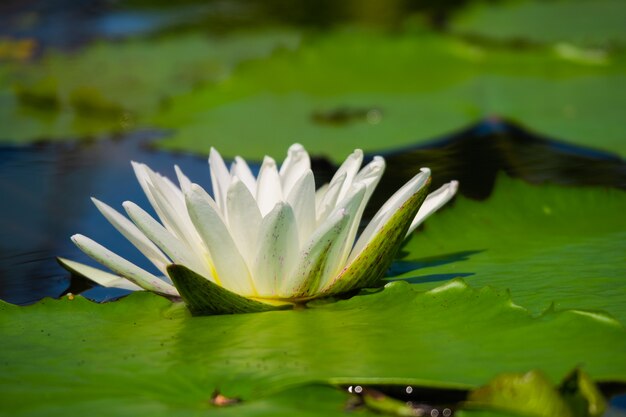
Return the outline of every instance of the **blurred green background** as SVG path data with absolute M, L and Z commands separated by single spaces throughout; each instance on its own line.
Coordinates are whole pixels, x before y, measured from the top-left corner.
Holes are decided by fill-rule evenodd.
M 457 130 L 491 115 L 511 119 L 537 132 L 568 141 L 626 155 L 624 138 L 626 2 L 613 0 L 529 1 L 263 1 L 147 1 L 55 1 L 4 2 L 0 7 L 0 141 L 7 143 L 71 140 L 117 135 L 140 129 L 156 129 L 168 132 L 157 147 L 206 153 L 213 145 L 226 156 L 240 155 L 257 159 L 267 153 L 279 157 L 294 140 L 302 143 L 312 152 L 339 160 L 356 147 L 375 150 L 425 141 Z

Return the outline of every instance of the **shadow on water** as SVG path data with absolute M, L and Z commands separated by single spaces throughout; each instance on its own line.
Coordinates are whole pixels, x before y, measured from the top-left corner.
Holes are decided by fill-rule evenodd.
M 471 272 L 458 272 L 447 274 L 437 274 L 423 275 L 415 277 L 410 277 L 394 278 L 400 275 L 410 272 L 425 268 L 463 261 L 468 259 L 473 255 L 483 252 L 485 250 L 475 250 L 471 251 L 466 251 L 458 252 L 432 257 L 424 258 L 416 260 L 395 260 L 388 270 L 386 281 L 405 281 L 409 283 L 415 284 L 433 282 L 441 282 L 457 278 L 466 278 L 475 274 Z M 403 257 L 407 253 L 400 252 L 399 257 Z
M 0 205 L 0 227 L 4 238 L 0 242 L 0 299 L 19 304 L 27 304 L 48 296 L 59 296 L 68 289 L 69 275 L 56 264 L 55 257 L 61 256 L 91 263 L 68 239 L 75 233 L 85 234 L 142 267 L 152 271 L 152 265 L 105 220 L 88 199 L 93 196 L 120 210 L 123 200 L 131 200 L 143 207 L 150 207 L 134 177 L 129 160 L 143 161 L 157 171 L 174 179 L 174 164 L 180 165 L 192 180 L 210 189 L 206 157 L 149 150 L 149 142 L 165 135 L 161 131 L 138 131 L 125 136 L 111 137 L 85 143 L 52 143 L 27 146 L 0 146 L 0 194 L 7 203 Z M 452 179 L 461 180 L 460 192 L 469 198 L 482 199 L 489 197 L 498 174 L 503 172 L 531 183 L 539 183 L 626 188 L 626 165 L 622 159 L 611 154 L 574 146 L 534 135 L 515 125 L 490 118 L 463 131 L 427 144 L 384 152 L 388 167 L 370 207 L 377 209 L 384 199 L 413 175 L 420 166 L 429 166 L 433 169 L 435 186 Z M 478 252 L 470 251 L 414 261 L 398 261 L 391 267 L 391 274 L 396 275 L 431 266 L 460 261 Z M 314 158 L 313 167 L 318 185 L 328 180 L 336 168 L 325 158 Z M 98 300 L 110 299 L 122 295 L 123 291 L 98 288 L 89 291 L 89 295 Z M 446 274 L 411 278 L 420 282 L 445 280 L 453 277 Z M 88 283 L 74 280 L 71 291 L 78 292 L 89 287 Z M 460 273 L 453 276 L 470 276 Z
M 452 253 L 438 256 L 406 261 L 404 260 L 398 260 L 392 264 L 388 272 L 390 276 L 398 275 L 418 269 L 443 265 L 466 260 L 471 256 L 482 252 L 485 250 L 474 250 L 472 251 L 465 251 Z M 402 252 L 398 255 L 402 258 L 406 254 Z
M 373 197 L 372 207 L 377 207 L 414 175 L 419 167 L 429 166 L 433 173 L 432 190 L 453 179 L 461 181 L 460 193 L 467 197 L 480 200 L 485 199 L 491 194 L 498 174 L 503 172 L 512 177 L 519 178 L 533 184 L 546 183 L 579 186 L 602 186 L 626 189 L 626 165 L 624 160 L 615 154 L 574 145 L 532 133 L 513 123 L 494 117 L 480 122 L 460 132 L 424 144 L 367 154 L 366 162 L 376 155 L 384 156 L 388 167 Z M 325 159 L 317 159 L 314 164 L 316 171 L 316 181 L 327 181 L 335 170 L 334 166 Z

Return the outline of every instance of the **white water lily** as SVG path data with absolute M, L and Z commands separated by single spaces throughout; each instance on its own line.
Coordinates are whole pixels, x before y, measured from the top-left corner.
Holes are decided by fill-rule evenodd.
M 132 163 L 137 178 L 158 217 L 159 221 L 130 201 L 122 203 L 129 219 L 101 201 L 92 199 L 105 218 L 149 259 L 163 276 L 157 276 L 135 265 L 83 235 L 76 234 L 71 238 L 81 250 L 113 272 L 107 272 L 65 259 L 60 259 L 61 264 L 74 273 L 84 276 L 106 287 L 151 291 L 171 298 L 182 297 L 193 312 L 200 314 L 265 310 L 281 303 L 297 303 L 319 297 L 332 295 L 376 283 L 388 267 L 403 240 L 428 216 L 452 198 L 458 188 L 455 180 L 426 196 L 426 190 L 430 180 L 430 170 L 424 167 L 383 205 L 356 240 L 364 209 L 385 169 L 384 159 L 378 156 L 360 170 L 364 153 L 356 149 L 338 169 L 330 182 L 316 190 L 309 155 L 301 145 L 295 144 L 289 148 L 287 157 L 279 169 L 273 158 L 265 157 L 256 179 L 245 160 L 237 156 L 229 169 L 218 152 L 212 148 L 209 159 L 213 196 L 187 178 L 176 165 L 179 186 L 142 163 Z

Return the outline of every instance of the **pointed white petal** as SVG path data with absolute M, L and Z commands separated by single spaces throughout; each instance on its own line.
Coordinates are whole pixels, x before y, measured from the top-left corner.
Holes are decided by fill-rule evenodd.
M 383 175 L 385 170 L 386 164 L 383 158 L 379 156 L 375 156 L 372 161 L 365 166 L 354 178 L 353 183 L 363 183 L 366 187 L 366 191 L 364 199 L 364 206 L 366 205 Z
M 239 156 L 236 156 L 231 166 L 231 177 L 236 177 L 240 179 L 245 185 L 248 189 L 252 195 L 256 195 L 257 190 L 256 179 L 253 174 L 251 170 L 245 160 Z
M 361 207 L 366 191 L 366 185 L 360 184 L 336 206 L 335 212 L 339 211 L 345 212 L 348 217 L 348 221 L 344 232 L 340 238 L 340 242 L 336 247 L 336 252 L 329 258 L 326 266 L 326 270 L 320 282 L 319 288 L 323 287 L 341 271 L 345 264 L 353 246 L 362 213 Z M 333 212 L 330 217 L 334 216 Z
M 447 183 L 435 191 L 429 194 L 423 203 L 411 224 L 406 236 L 408 236 L 429 216 L 449 201 L 456 193 L 458 189 L 458 181 L 453 181 Z
M 283 201 L 282 188 L 278 172 L 275 161 L 270 157 L 266 156 L 263 161 L 258 178 L 256 199 L 262 215 L 263 216 L 267 215 L 275 206 L 278 202 Z
M 303 247 L 299 254 L 297 264 L 293 271 L 281 284 L 278 295 L 283 298 L 300 297 L 305 297 L 315 294 L 322 285 L 329 280 L 329 276 L 334 273 L 333 261 L 337 258 L 345 239 L 349 224 L 350 217 L 346 210 L 342 209 L 335 211 L 314 233 Z
M 294 185 L 311 167 L 309 155 L 302 145 L 297 143 L 290 146 L 287 157 L 281 166 L 280 171 L 280 176 L 282 184 L 283 195 L 288 195 L 291 191 Z
M 213 193 L 215 201 L 222 212 L 224 211 L 226 194 L 230 180 L 229 172 L 223 159 L 217 150 L 212 147 L 211 146 L 209 160 Z
M 427 183 L 430 177 L 430 170 L 427 168 L 422 168 L 420 173 L 415 176 L 410 180 L 387 200 L 371 220 L 359 238 L 352 251 L 349 257 L 349 262 L 353 261 L 369 242 L 385 224 L 387 220 L 391 217 L 404 202 Z
M 293 209 L 298 229 L 298 233 L 301 245 L 307 241 L 314 230 L 316 225 L 315 212 L 315 188 L 313 172 L 309 169 L 293 186 L 286 200 Z
M 282 282 L 294 268 L 299 250 L 297 227 L 292 209 L 288 204 L 280 202 L 275 207 L 262 221 L 257 243 L 257 253 L 253 272 L 256 288 L 260 297 L 269 297 L 275 295 Z
M 186 195 L 187 206 L 192 221 L 209 250 L 214 263 L 217 276 L 213 277 L 225 288 L 238 294 L 246 296 L 256 296 L 256 294 L 248 268 L 235 243 L 227 227 L 206 197 L 203 190 L 199 186 L 192 185 L 190 193 Z
M 172 263 L 134 224 L 124 216 L 106 204 L 92 197 L 93 202 L 105 218 L 163 273 L 167 275 L 166 266 Z
M 132 164 L 141 186 L 162 223 L 170 232 L 180 236 L 185 236 L 186 232 L 177 221 L 178 213 L 185 211 L 184 206 L 184 202 L 182 194 L 173 183 L 153 171 L 146 165 L 132 162 Z
M 336 175 L 329 184 L 327 189 L 316 210 L 316 222 L 318 226 L 323 222 L 334 209 L 338 200 L 339 194 L 346 178 L 346 174 L 345 172 L 338 177 Z
M 255 200 L 247 187 L 238 178 L 234 178 L 229 188 L 227 195 L 227 208 L 228 226 L 231 234 L 236 244 L 249 267 L 252 267 L 256 254 L 256 238 L 258 235 L 262 219 L 262 217 Z
M 341 250 L 337 258 L 336 266 L 333 272 L 334 275 L 343 267 L 349 255 L 354 243 L 363 212 L 364 206 L 363 202 L 367 191 L 366 185 L 362 183 L 355 184 L 350 193 L 343 201 L 338 204 L 338 209 L 342 209 L 346 211 L 350 218 L 349 224 L 347 228 L 347 232 L 344 238 L 344 242 L 341 246 Z M 333 277 L 327 276 L 328 280 Z
M 348 262 L 342 270 L 324 287 L 319 290 L 317 296 L 332 295 L 380 283 L 381 278 L 392 262 L 405 237 L 407 231 L 419 208 L 427 196 L 430 177 L 423 186 L 414 188 L 415 192 L 407 198 L 401 198 L 402 203 L 396 208 L 388 218 L 384 216 L 382 225 L 362 250 L 359 251 L 355 258 Z
M 92 258 L 118 274 L 144 289 L 154 292 L 167 295 L 179 295 L 174 287 L 161 279 L 135 265 L 90 239 L 82 235 L 77 234 L 72 237 L 72 241 L 85 253 Z
M 129 201 L 125 201 L 123 206 L 129 216 L 139 229 L 166 254 L 174 263 L 184 265 L 193 270 L 197 273 L 211 279 L 212 277 L 210 269 L 208 256 L 204 258 L 198 257 L 188 244 L 180 240 L 137 205 Z
M 133 169 L 139 183 L 144 193 L 148 199 L 151 205 L 157 214 L 160 217 L 159 209 L 157 204 L 148 185 L 151 183 L 150 178 L 148 172 L 150 169 L 144 164 L 131 161 L 131 165 Z
M 191 181 L 189 179 L 182 171 L 178 166 L 179 165 L 175 165 L 174 167 L 179 182 L 180 188 L 183 193 L 186 193 L 189 189 L 191 185 Z
M 148 169 L 148 173 L 150 181 L 147 186 L 151 193 L 158 208 L 158 213 L 163 224 L 167 229 L 182 241 L 187 243 L 191 251 L 195 253 L 197 257 L 201 258 L 205 256 L 205 252 L 202 247 L 202 241 L 189 217 L 185 203 L 184 196 L 179 188 L 171 181 L 165 177 Z
M 184 205 L 184 196 L 180 188 L 171 180 L 167 177 L 152 171 L 152 175 L 156 176 L 158 178 L 159 184 L 161 191 L 173 205 L 180 206 Z
M 341 177 L 345 172 L 345 178 L 338 196 L 338 201 L 341 201 L 346 195 L 362 163 L 363 157 L 363 153 L 361 149 L 356 149 L 353 153 L 348 156 L 344 162 L 339 168 L 335 174 L 331 183 L 337 178 Z
M 63 258 L 57 258 L 64 268 L 73 273 L 88 279 L 104 287 L 113 288 L 117 288 L 134 291 L 144 290 L 141 287 L 124 278 L 90 266 Z
M 353 243 L 359 228 L 362 216 L 369 200 L 381 178 L 385 168 L 385 163 L 382 157 L 376 156 L 372 161 L 357 174 L 350 189 L 349 193 L 356 193 L 361 187 L 365 187 L 364 195 L 359 206 L 355 212 L 351 213 L 352 220 L 349 232 L 347 236 L 348 241 Z M 352 247 L 347 245 L 341 259 L 345 261 Z

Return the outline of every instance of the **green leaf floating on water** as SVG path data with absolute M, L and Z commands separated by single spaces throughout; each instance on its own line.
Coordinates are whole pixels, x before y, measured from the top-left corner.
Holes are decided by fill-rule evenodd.
M 15 64 L 0 69 L 0 123 L 4 128 L 0 140 L 14 142 L 30 141 L 43 138 L 64 138 L 126 131 L 143 127 L 159 127 L 172 132 L 172 136 L 157 146 L 206 154 L 212 145 L 230 157 L 238 154 L 258 160 L 267 153 L 278 157 L 294 140 L 304 144 L 313 154 L 326 154 L 336 159 L 358 147 L 370 151 L 426 141 L 495 114 L 516 120 L 531 129 L 579 144 L 607 149 L 626 155 L 621 98 L 626 94 L 624 78 L 625 54 L 619 49 L 603 52 L 598 59 L 586 57 L 585 51 L 548 47 L 518 49 L 468 42 L 453 36 L 425 32 L 388 34 L 374 31 L 338 30 L 304 36 L 288 32 L 267 32 L 213 39 L 192 35 L 92 45 L 74 54 L 53 53 L 26 67 Z
M 535 42 L 569 42 L 584 46 L 598 46 L 609 47 L 615 43 L 623 45 L 626 41 L 623 16 L 626 12 L 626 4 L 622 1 L 616 0 L 530 1 L 504 1 L 497 4 L 479 2 L 452 20 L 451 25 L 452 32 L 483 36 L 488 39 L 517 41 L 524 40 Z
M 535 186 L 501 176 L 492 197 L 482 203 L 458 197 L 455 206 L 440 213 L 425 225 L 404 248 L 405 256 L 391 271 L 424 289 L 428 289 L 440 284 L 440 280 L 462 275 L 471 285 L 480 286 L 488 285 L 510 289 L 514 301 L 537 313 L 549 307 L 552 302 L 557 309 L 578 308 L 607 311 L 626 324 L 626 217 L 622 214 L 626 203 L 626 195 L 623 191 L 592 188 L 569 188 L 551 185 Z
M 605 410 L 606 405 L 601 395 L 597 392 L 597 388 L 593 387 L 594 393 L 587 398 L 580 396 L 574 403 L 567 392 L 562 392 L 564 386 L 573 385 L 577 389 L 579 381 L 583 386 L 594 386 L 583 373 L 576 371 L 573 376 L 568 378 L 561 387 L 557 387 L 539 371 L 531 371 L 524 374 L 503 374 L 496 377 L 486 385 L 471 392 L 468 397 L 468 408 L 489 409 L 510 412 L 517 415 L 533 417 L 600 417 Z M 580 405 L 584 402 L 584 406 Z
M 251 415 L 258 401 L 279 407 L 285 400 L 270 399 L 284 390 L 315 382 L 346 383 L 406 383 L 439 387 L 473 388 L 486 384 L 495 374 L 540 368 L 554 384 L 578 364 L 595 380 L 626 381 L 626 331 L 619 323 L 605 315 L 573 311 L 549 311 L 537 318 L 513 303 L 507 293 L 489 288 L 475 289 L 456 279 L 425 294 L 404 282 L 390 283 L 383 291 L 306 309 L 264 312 L 255 314 L 191 317 L 183 306 L 149 293 L 136 293 L 115 303 L 95 304 L 80 297 L 43 301 L 27 308 L 0 303 L 0 395 L 3 406 L 12 415 L 29 415 L 44 412 L 48 415 L 69 415 L 92 407 L 95 415 L 151 415 L 194 415 L 211 407 L 209 399 L 216 388 L 229 397 L 240 397 L 248 408 L 232 408 L 234 415 Z
M 582 145 L 602 148 L 626 154 L 620 102 L 625 93 L 623 52 L 608 54 L 600 62 L 580 60 L 551 48 L 509 49 L 467 42 L 457 38 L 425 33 L 393 35 L 355 31 L 335 32 L 307 38 L 297 50 L 281 52 L 238 68 L 227 81 L 179 95 L 154 118 L 154 123 L 165 128 L 176 127 L 173 136 L 159 143 L 161 147 L 206 153 L 210 146 L 217 146 L 226 155 L 260 158 L 266 153 L 277 156 L 287 144 L 297 140 L 313 153 L 337 158 L 356 147 L 369 151 L 402 146 L 434 138 L 494 114 L 513 119 L 534 130 Z

